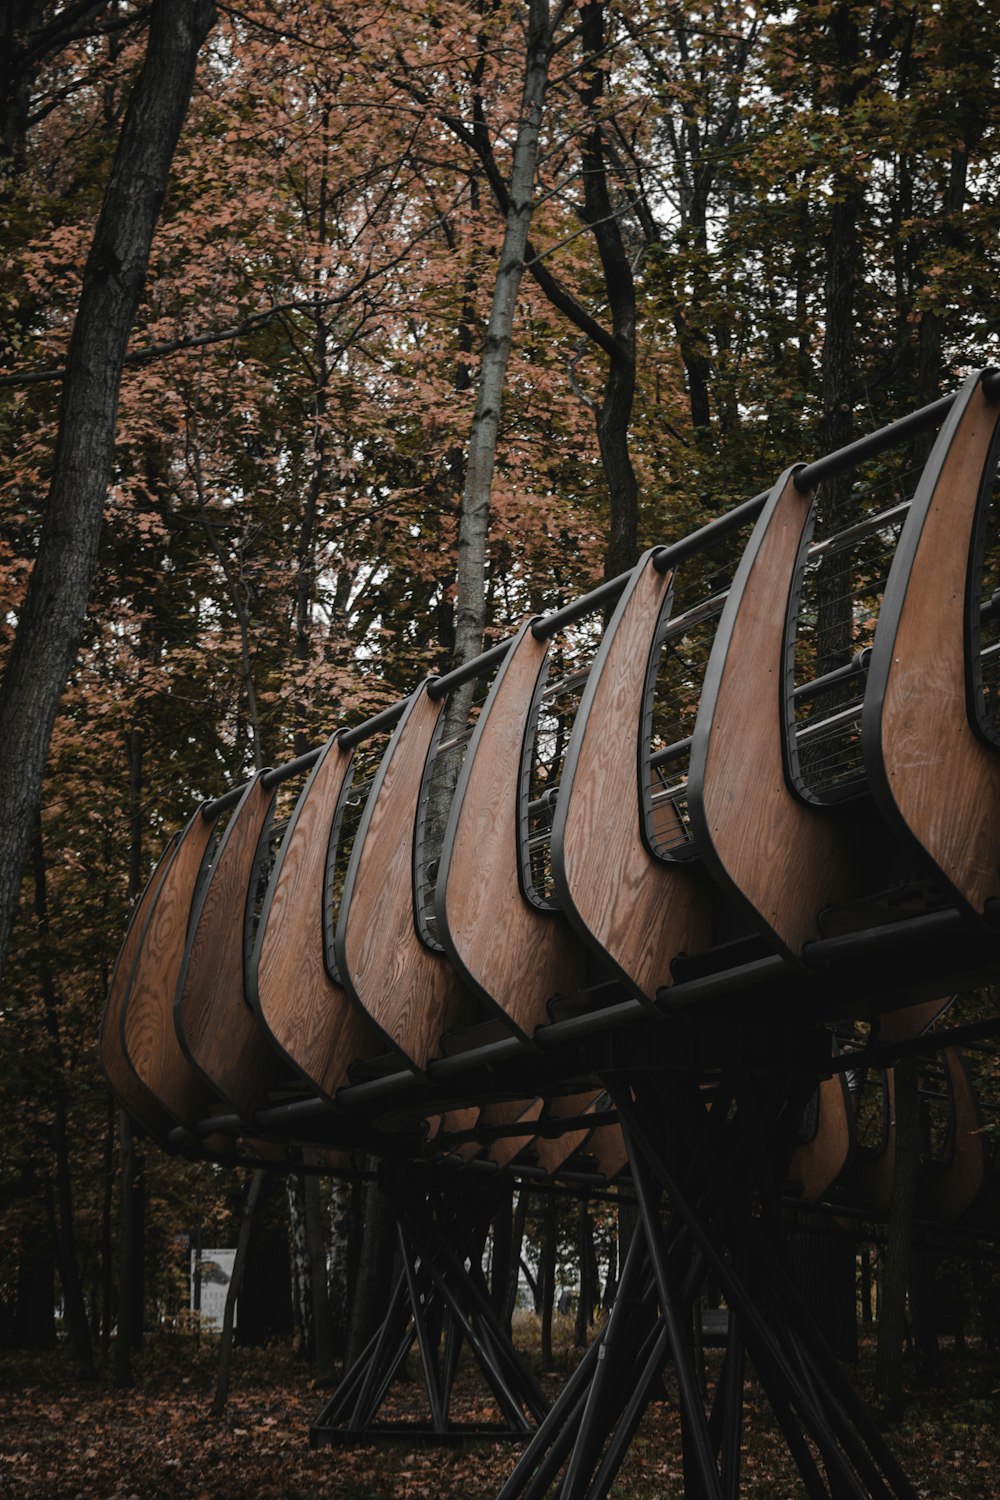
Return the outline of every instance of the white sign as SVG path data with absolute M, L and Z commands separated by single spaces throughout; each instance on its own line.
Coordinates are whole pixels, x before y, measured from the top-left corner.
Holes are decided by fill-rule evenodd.
M 198 1308 L 196 1296 L 200 1268 L 200 1311 L 201 1327 L 220 1332 L 223 1326 L 225 1303 L 233 1271 L 236 1253 L 234 1249 L 208 1248 L 201 1251 L 199 1269 L 197 1251 L 191 1250 L 190 1275 L 191 1310 Z M 234 1327 L 236 1322 L 238 1303 L 234 1313 Z

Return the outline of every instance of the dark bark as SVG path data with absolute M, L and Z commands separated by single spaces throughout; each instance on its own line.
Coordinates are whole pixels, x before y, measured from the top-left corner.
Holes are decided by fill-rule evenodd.
M 789 1257 L 799 1292 L 832 1349 L 842 1358 L 854 1362 L 857 1358 L 856 1247 L 852 1236 L 824 1230 L 814 1231 L 805 1229 L 788 1235 Z
M 881 1259 L 878 1306 L 878 1325 L 875 1376 L 875 1393 L 888 1421 L 898 1421 L 904 1412 L 903 1347 L 906 1324 L 906 1299 L 911 1247 L 914 1203 L 919 1166 L 919 1106 L 917 1061 L 907 1057 L 894 1068 L 895 1159 L 887 1231 L 887 1243 Z
M 220 1416 L 224 1410 L 228 1395 L 231 1370 L 236 1304 L 241 1291 L 253 1222 L 265 1175 L 263 1170 L 257 1169 L 251 1177 L 241 1221 L 232 1276 L 227 1290 L 217 1372 L 216 1389 L 212 1407 L 212 1416 Z
M 143 1299 L 143 1213 L 144 1199 L 141 1170 L 131 1123 L 126 1113 L 121 1110 L 119 1117 L 121 1166 L 119 1196 L 118 1314 L 114 1361 L 114 1384 L 125 1389 L 133 1385 L 132 1354 L 141 1344 Z
M 291 1275 L 285 1209 L 285 1196 L 280 1182 L 268 1175 L 256 1210 L 254 1228 L 247 1255 L 235 1342 L 241 1347 L 260 1347 L 273 1340 L 289 1338 L 294 1330 L 291 1289 Z
M 574 1345 L 581 1348 L 585 1346 L 592 1322 L 594 1305 L 597 1299 L 597 1267 L 593 1231 L 593 1222 L 586 1199 L 581 1199 L 578 1208 L 578 1226 L 579 1293 L 574 1330 Z
M 503 1319 L 507 1301 L 514 1228 L 513 1181 L 506 1185 L 492 1222 L 491 1301 L 498 1318 Z
M 363 1241 L 351 1310 L 345 1366 L 353 1364 L 380 1323 L 389 1298 L 397 1239 L 395 1221 L 389 1205 L 374 1182 L 367 1182 Z
M 609 190 L 602 110 L 606 71 L 605 5 L 591 2 L 580 9 L 584 84 L 579 93 L 590 125 L 583 138 L 581 164 L 583 179 L 583 219 L 591 230 L 600 258 L 611 321 L 611 333 L 614 352 L 609 355 L 603 395 L 596 411 L 596 429 L 610 500 L 610 524 L 605 556 L 605 577 L 614 577 L 632 567 L 638 554 L 638 487 L 629 452 L 628 436 L 636 383 L 636 304 L 633 272 L 622 235 L 620 221 Z
M 545 1197 L 542 1227 L 542 1236 L 539 1261 L 539 1283 L 541 1327 L 541 1363 L 543 1369 L 551 1369 L 553 1365 L 552 1325 L 555 1300 L 555 1287 L 557 1224 L 556 1199 L 551 1193 Z
M 2 971 L 58 704 L 80 639 L 97 558 L 104 503 L 112 469 L 122 362 L 146 275 L 151 244 L 173 154 L 190 99 L 198 51 L 215 17 L 211 0 L 154 0 L 146 59 L 128 108 L 85 270 L 80 302 L 67 356 L 58 435 L 40 545 L 0 693 L 0 740 L 6 749 L 0 771 L 0 967 Z
M 522 1188 L 518 1193 L 517 1205 L 514 1216 L 507 1275 L 506 1292 L 503 1313 L 503 1323 L 506 1330 L 510 1334 L 516 1305 L 522 1261 L 523 1244 L 529 1200 L 529 1194 Z
M 70 0 L 54 11 L 42 0 L 7 0 L 0 10 L 0 177 L 7 163 L 15 174 L 22 169 L 25 143 L 32 115 L 32 91 L 42 69 L 75 41 L 85 37 L 109 34 L 116 43 L 118 31 L 135 24 L 143 12 L 120 18 L 108 0 Z M 36 108 L 36 116 L 45 111 Z
M 106 1351 L 110 1346 L 114 1284 L 113 1250 L 112 1243 L 112 1219 L 115 1172 L 116 1111 L 114 1101 L 109 1095 L 107 1102 L 107 1112 L 103 1158 L 104 1191 L 102 1197 L 101 1220 L 101 1284 L 99 1333 L 102 1349 Z
M 144 1216 L 145 1199 L 141 1157 L 137 1154 L 131 1120 L 123 1110 L 118 1115 L 120 1156 L 117 1338 L 114 1357 L 114 1383 L 123 1389 L 133 1385 L 132 1352 L 141 1347 L 144 1301 Z M 142 801 L 144 740 L 141 729 L 134 727 L 127 734 L 129 782 L 129 901 L 134 905 L 142 891 L 144 826 Z
M 44 1234 L 36 1232 L 22 1242 L 18 1265 L 15 1312 L 13 1320 L 12 1341 L 15 1348 L 34 1350 L 53 1347 L 56 1342 L 54 1314 L 55 1302 L 55 1258 Z M 38 1190 L 37 1181 L 30 1169 L 24 1174 L 26 1191 L 35 1196 Z
M 314 1171 L 304 1174 L 305 1233 L 309 1267 L 311 1310 L 312 1351 L 317 1377 L 320 1381 L 331 1379 L 333 1372 L 333 1339 L 327 1271 L 327 1259 L 322 1220 L 319 1177 Z M 306 1148 L 303 1152 L 304 1161 L 308 1164 L 316 1162 L 316 1153 Z
M 34 885 L 34 912 L 39 941 L 39 981 L 51 1069 L 52 1145 L 55 1167 L 57 1211 L 53 1206 L 52 1223 L 59 1275 L 63 1290 L 67 1330 L 82 1378 L 88 1380 L 95 1378 L 92 1346 L 76 1251 L 72 1177 L 70 1160 L 69 1099 L 59 1013 L 59 1002 L 49 944 L 49 918 L 45 864 L 40 820 L 37 820 L 32 845 Z

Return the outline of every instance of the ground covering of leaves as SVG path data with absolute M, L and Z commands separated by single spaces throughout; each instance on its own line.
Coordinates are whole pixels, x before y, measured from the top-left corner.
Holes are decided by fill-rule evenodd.
M 308 1424 L 325 1397 L 288 1349 L 239 1352 L 227 1412 L 217 1421 L 209 1416 L 214 1377 L 212 1343 L 187 1337 L 161 1341 L 143 1357 L 140 1383 L 130 1392 L 114 1392 L 106 1380 L 88 1389 L 74 1382 L 67 1355 L 0 1355 L 0 1496 L 10 1500 L 228 1500 L 250 1494 L 262 1500 L 420 1500 L 437 1497 L 483 1500 L 496 1495 L 519 1450 L 506 1443 L 445 1450 L 406 1444 L 389 1448 L 309 1449 Z M 916 1396 L 906 1422 L 890 1436 L 921 1496 L 933 1500 L 993 1500 L 1000 1495 L 1000 1374 L 995 1361 L 973 1351 L 962 1358 L 946 1355 L 940 1387 Z M 683 1500 L 679 1424 L 669 1396 L 650 1409 L 613 1492 L 617 1500 Z M 796 1500 L 804 1492 L 753 1384 L 748 1384 L 748 1422 L 744 1454 L 744 1494 L 748 1500 Z M 496 1420 L 475 1376 L 465 1371 L 459 1384 L 460 1416 Z M 418 1380 L 401 1388 L 392 1416 L 423 1418 Z M 562 1370 L 541 1378 L 552 1396 L 561 1388 L 571 1356 L 564 1352 Z M 864 1391 L 868 1371 L 864 1360 L 857 1379 Z

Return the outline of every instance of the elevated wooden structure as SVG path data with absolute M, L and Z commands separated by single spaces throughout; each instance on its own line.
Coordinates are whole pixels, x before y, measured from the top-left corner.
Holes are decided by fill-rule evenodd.
M 786 470 L 772 487 L 552 615 L 522 622 L 514 637 L 306 756 L 204 804 L 166 852 L 138 906 L 111 985 L 101 1046 L 109 1081 L 125 1107 L 168 1150 L 280 1160 L 291 1144 L 374 1151 L 392 1172 L 418 1161 L 433 1195 L 458 1194 L 424 1215 L 399 1199 L 406 1270 L 381 1335 L 318 1424 L 319 1441 L 373 1430 L 381 1397 L 413 1340 L 419 1347 L 438 1438 L 449 1435 L 448 1396 L 456 1339 L 470 1340 L 514 1431 L 543 1419 L 503 1496 L 605 1496 L 652 1392 L 669 1364 L 679 1385 L 687 1494 L 721 1500 L 738 1495 L 743 1359 L 752 1360 L 810 1496 L 910 1497 L 912 1491 L 783 1277 L 778 1183 L 804 1203 L 825 1199 L 873 1216 L 886 1209 L 893 1133 L 861 1142 L 855 1120 L 865 1069 L 890 1099 L 894 1058 L 920 1049 L 948 1122 L 921 1184 L 920 1212 L 940 1225 L 982 1221 L 994 1174 L 946 997 L 1000 976 L 999 546 L 996 501 L 1000 371 L 980 372 L 949 397 L 831 456 Z M 642 1219 L 612 1318 L 553 1410 L 543 1417 L 494 1328 L 482 1333 L 479 1291 L 445 1264 L 440 1226 L 461 1210 L 461 1182 L 502 1172 L 581 1185 L 629 1182 Z M 724 1371 L 711 1409 L 695 1387 L 688 1336 L 692 1308 L 709 1271 L 730 1306 Z M 275 796 L 299 793 L 279 839 L 272 827 Z M 990 1016 L 972 1028 L 978 1039 L 1000 1030 Z M 913 453 L 939 427 L 924 464 Z

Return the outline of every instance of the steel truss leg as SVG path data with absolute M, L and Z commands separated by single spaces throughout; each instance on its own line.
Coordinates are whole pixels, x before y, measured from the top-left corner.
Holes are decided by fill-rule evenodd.
M 380 1184 L 396 1215 L 402 1268 L 381 1326 L 312 1424 L 310 1436 L 313 1445 L 395 1441 L 444 1443 L 484 1438 L 527 1437 L 548 1409 L 545 1397 L 522 1362 L 495 1313 L 481 1267 L 483 1247 L 496 1206 L 492 1193 L 478 1195 L 471 1205 L 465 1183 L 460 1195 L 435 1186 L 399 1182 L 387 1168 Z M 451 1398 L 461 1345 L 466 1341 L 503 1414 L 504 1423 L 476 1425 L 451 1421 Z M 377 1420 L 381 1408 L 414 1341 L 419 1351 L 421 1372 L 430 1410 L 430 1423 Z
M 778 1195 L 789 1148 L 789 1125 L 797 1116 L 794 1097 L 769 1079 L 759 1098 L 746 1080 L 717 1091 L 711 1104 L 694 1081 L 671 1078 L 669 1090 L 649 1075 L 605 1080 L 623 1122 L 640 1216 L 611 1315 L 500 1492 L 499 1500 L 605 1500 L 665 1367 L 673 1366 L 681 1425 L 687 1500 L 739 1500 L 745 1364 L 750 1359 L 810 1500 L 916 1500 L 915 1492 L 811 1319 L 787 1272 Z M 694 1370 L 691 1327 L 701 1284 L 710 1273 L 730 1308 L 727 1347 L 709 1411 Z
M 619 1109 L 640 1196 L 665 1192 L 674 1214 L 681 1216 L 736 1316 L 741 1335 L 811 1498 L 828 1500 L 917 1500 L 914 1490 L 811 1319 L 791 1280 L 784 1262 L 783 1231 L 775 1205 L 787 1147 L 788 1099 L 771 1078 L 760 1098 L 745 1082 L 735 1093 L 735 1124 L 756 1149 L 752 1175 L 738 1164 L 730 1147 L 731 1138 L 705 1109 L 695 1083 L 678 1080 L 667 1093 L 645 1076 L 624 1088 L 619 1080 L 610 1086 Z M 675 1164 L 686 1155 L 718 1186 L 717 1206 L 708 1214 L 693 1199 Z M 723 1472 L 731 1495 L 734 1442 L 730 1434 Z M 682 1410 L 689 1404 L 682 1389 Z

